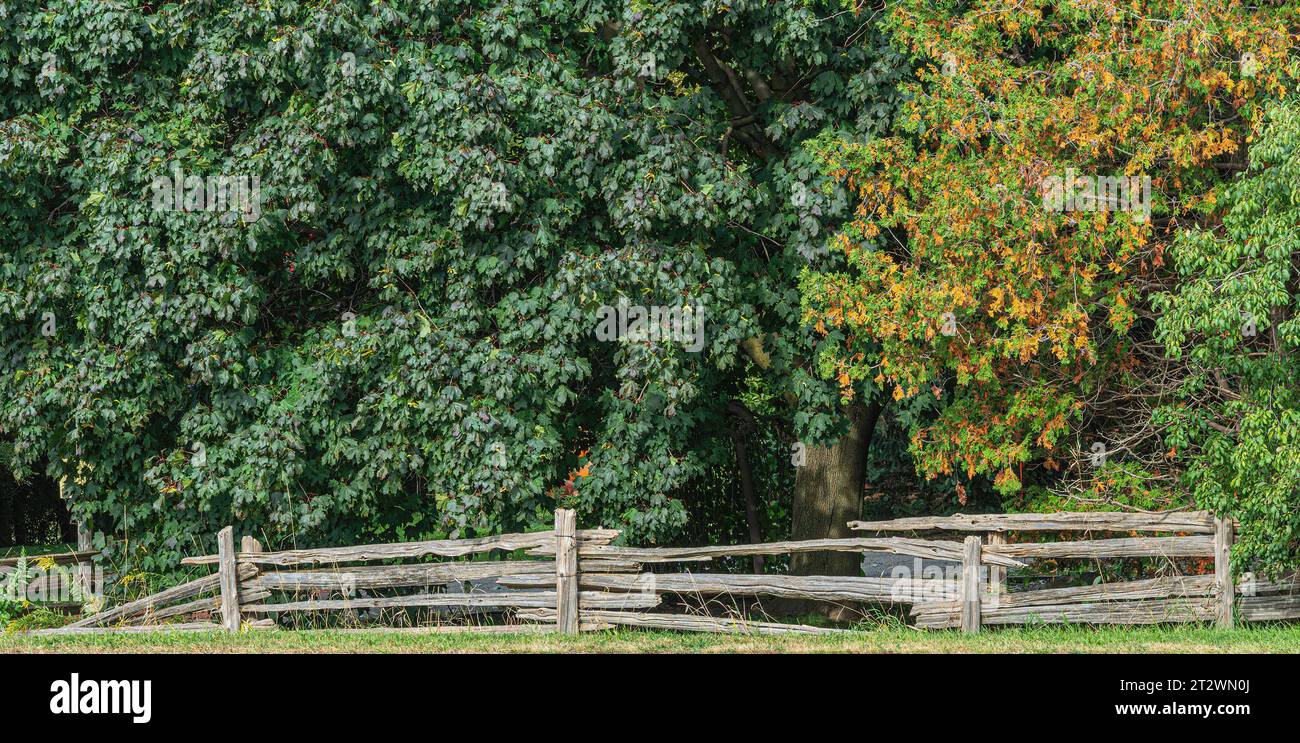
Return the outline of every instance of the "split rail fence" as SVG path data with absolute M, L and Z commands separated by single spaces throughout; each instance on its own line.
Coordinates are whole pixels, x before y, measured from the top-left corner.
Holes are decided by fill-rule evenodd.
M 22 598 L 56 610 L 74 612 L 80 609 L 82 602 L 76 599 L 94 595 L 97 585 L 102 582 L 103 575 L 98 582 L 94 573 L 93 558 L 99 554 L 97 550 L 87 549 L 68 552 L 16 556 L 0 558 L 0 579 L 7 579 L 11 572 L 21 571 L 29 574 L 27 578 L 17 589 Z M 52 566 L 53 570 L 41 566 Z M 30 574 L 34 569 L 35 575 Z
M 1231 578 L 1232 521 L 1204 512 L 1005 514 L 912 518 L 848 524 L 853 530 L 896 535 L 698 547 L 640 548 L 611 545 L 620 532 L 606 529 L 578 530 L 573 510 L 556 510 L 554 530 L 479 538 L 264 552 L 254 538 L 244 537 L 238 551 L 230 526 L 218 533 L 218 554 L 184 559 L 187 565 L 215 565 L 216 573 L 91 616 L 52 632 L 135 631 L 180 618 L 167 629 L 239 629 L 277 626 L 271 617 L 296 612 L 443 607 L 512 615 L 513 625 L 422 627 L 424 631 L 555 631 L 568 633 L 622 626 L 708 632 L 827 633 L 834 629 L 705 614 L 673 612 L 665 597 L 762 597 L 869 605 L 908 605 L 917 627 L 978 631 L 981 626 L 1032 623 L 1130 624 L 1210 621 L 1231 628 L 1235 614 L 1248 621 L 1300 618 L 1300 585 L 1295 580 L 1272 583 L 1247 579 L 1239 589 Z M 716 558 L 828 551 L 895 554 L 952 565 L 937 576 L 874 577 L 751 575 L 716 572 L 659 572 L 668 563 L 708 563 Z M 1182 574 L 1077 587 L 1008 591 L 1007 571 L 1040 559 L 1107 559 L 1166 558 L 1172 571 L 1183 558 L 1214 558 L 1214 575 Z M 428 589 L 493 578 L 499 591 L 465 593 L 432 592 Z M 1067 541 L 1007 541 L 1009 533 L 1080 533 Z M 921 531 L 966 533 L 964 540 L 911 536 Z M 523 553 L 524 559 L 472 559 L 496 551 Z M 1137 533 L 1162 536 L 1089 537 L 1095 533 Z M 382 596 L 363 594 L 414 588 L 418 593 Z M 423 560 L 414 564 L 359 564 L 400 560 Z M 461 561 L 428 562 L 427 558 L 472 558 Z M 219 617 L 219 621 L 184 621 L 196 616 Z
M 982 626 L 1035 623 L 1132 624 L 1214 621 L 1219 627 L 1232 628 L 1236 614 L 1248 622 L 1300 618 L 1300 585 L 1295 578 L 1277 582 L 1258 581 L 1246 573 L 1239 585 L 1234 582 L 1230 555 L 1234 539 L 1234 521 L 1201 511 L 1147 513 L 1100 513 L 1006 514 L 909 518 L 875 522 L 850 522 L 851 529 L 871 532 L 944 531 L 965 533 L 959 595 L 955 601 L 915 602 L 910 613 L 919 628 L 960 628 L 970 633 Z M 1163 558 L 1173 575 L 1084 586 L 1008 592 L 1005 571 L 991 562 L 990 557 L 1015 559 L 1074 559 Z M 1025 532 L 1080 532 L 1084 538 L 1094 533 L 1160 533 L 1164 535 L 1008 543 L 1007 534 Z M 1213 559 L 1214 574 L 1178 574 L 1176 560 L 1184 558 Z

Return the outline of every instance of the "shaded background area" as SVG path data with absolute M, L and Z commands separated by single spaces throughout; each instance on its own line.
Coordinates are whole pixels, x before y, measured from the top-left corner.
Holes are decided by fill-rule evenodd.
M 15 480 L 14 474 L 7 466 L 7 459 L 4 455 L 5 443 L 0 443 L 0 550 L 21 545 L 56 544 L 76 542 L 76 529 L 70 519 L 70 514 L 59 494 L 58 482 L 46 476 L 33 476 L 22 482 Z

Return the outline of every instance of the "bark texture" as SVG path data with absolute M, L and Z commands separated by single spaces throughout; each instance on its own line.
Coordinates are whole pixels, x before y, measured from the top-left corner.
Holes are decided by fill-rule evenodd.
M 849 429 L 841 439 L 827 447 L 808 446 L 806 463 L 796 472 L 791 540 L 855 537 L 847 522 L 859 519 L 866 469 L 866 459 L 876 424 L 884 404 L 878 399 L 866 405 L 856 404 L 849 407 Z M 797 575 L 859 575 L 861 558 L 857 553 L 804 553 L 791 556 L 791 573 Z

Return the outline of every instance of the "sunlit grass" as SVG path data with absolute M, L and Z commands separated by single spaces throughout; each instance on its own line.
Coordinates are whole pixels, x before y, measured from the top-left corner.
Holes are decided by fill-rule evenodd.
M 799 636 L 718 635 L 626 630 L 593 632 L 574 637 L 532 633 L 504 634 L 445 634 L 373 631 L 252 631 L 234 635 L 222 633 L 165 633 L 55 637 L 0 636 L 0 652 L 188 653 L 789 653 L 1300 653 L 1300 625 L 1259 625 L 1227 631 L 1189 625 L 1101 628 L 1064 626 L 992 629 L 971 637 L 952 631 L 925 631 L 899 626 L 882 625 L 868 629 L 831 635 Z
M 70 552 L 76 549 L 75 545 L 69 544 L 50 544 L 48 545 L 28 545 L 0 548 L 0 559 L 6 558 L 17 557 L 21 555 L 26 555 L 30 556 Z

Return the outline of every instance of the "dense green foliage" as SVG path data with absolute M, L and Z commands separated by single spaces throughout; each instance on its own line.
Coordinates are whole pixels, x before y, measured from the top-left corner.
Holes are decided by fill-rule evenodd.
M 662 538 L 688 520 L 682 494 L 723 471 L 732 457 L 726 403 L 736 398 L 784 400 L 771 412 L 784 440 L 828 438 L 836 434 L 835 390 L 805 367 L 814 347 L 800 328 L 794 277 L 849 208 L 847 193 L 823 176 L 799 143 L 825 129 L 861 137 L 888 126 L 903 66 L 869 21 L 832 3 L 407 0 L 134 3 L 73 0 L 35 4 L 0 1 L 0 214 L 6 247 L 0 259 L 0 433 L 13 442 L 10 470 L 64 476 L 75 510 L 146 569 L 165 568 L 232 519 L 270 544 L 470 534 L 537 525 L 558 502 L 580 507 L 583 523 L 625 526 L 634 538 Z M 670 341 L 599 342 L 593 335 L 597 309 L 621 300 L 637 306 L 703 307 L 706 344 L 698 354 Z M 251 213 L 167 210 L 153 184 L 178 172 L 183 178 L 256 177 L 260 198 Z M 739 345 L 756 337 L 771 366 L 757 371 Z
M 1293 565 L 1300 545 L 1300 368 L 1296 355 L 1300 347 L 1296 261 L 1300 247 L 1300 107 L 1294 101 L 1270 107 L 1260 136 L 1250 147 L 1250 171 L 1226 189 L 1221 227 L 1182 232 L 1172 254 L 1180 279 L 1177 291 L 1156 298 L 1162 312 L 1157 326 L 1171 356 L 1186 360 L 1189 371 L 1173 399 L 1158 411 L 1157 421 L 1169 427 L 1165 439 L 1187 464 L 1185 479 L 1199 506 L 1236 514 L 1245 527 L 1238 536 L 1240 554 L 1276 568 Z

